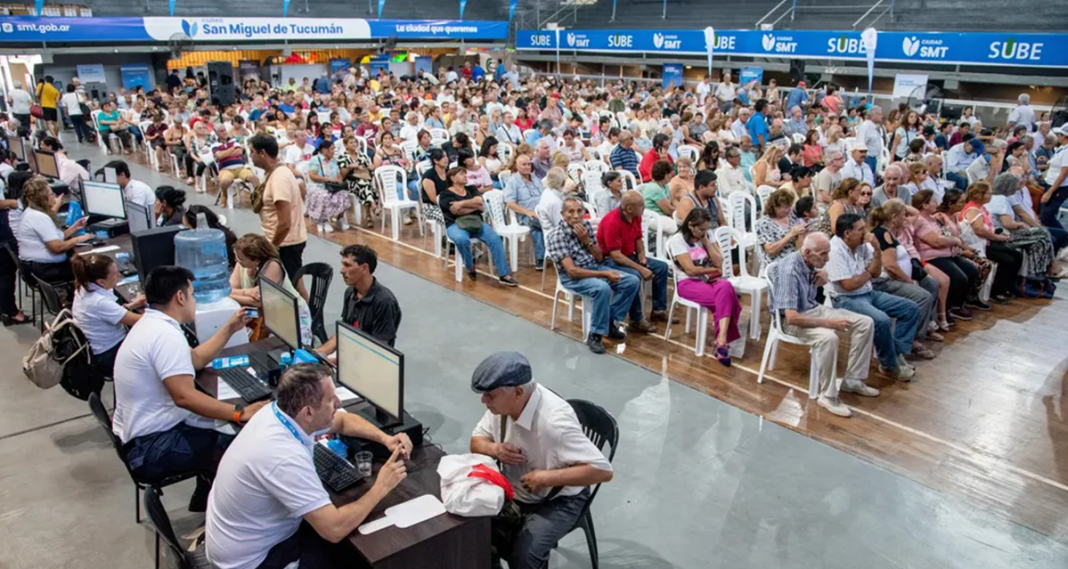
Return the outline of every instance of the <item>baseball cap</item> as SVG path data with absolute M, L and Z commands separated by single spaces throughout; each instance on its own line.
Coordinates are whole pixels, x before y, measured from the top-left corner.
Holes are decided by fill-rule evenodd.
M 975 138 L 970 140 L 965 143 L 968 144 L 972 147 L 972 152 L 978 154 L 982 154 L 984 151 L 984 145 L 979 139 Z
M 798 87 L 803 88 L 804 88 L 807 86 L 805 81 L 801 81 L 798 83 Z
M 1064 125 L 1050 129 L 1052 133 L 1064 136 L 1068 136 L 1068 123 L 1064 124 Z

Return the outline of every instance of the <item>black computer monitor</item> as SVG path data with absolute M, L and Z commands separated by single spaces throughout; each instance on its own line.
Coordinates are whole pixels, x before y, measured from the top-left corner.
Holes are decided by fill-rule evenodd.
M 382 429 L 403 423 L 404 407 L 404 355 L 400 352 L 357 328 L 339 321 L 337 325 L 337 376 L 339 383 L 369 401 L 375 409 L 374 417 L 366 417 L 375 421 Z
M 145 231 L 154 228 L 153 217 L 148 209 L 133 201 L 125 201 L 125 206 L 127 213 L 127 218 L 129 225 L 129 230 L 131 233 Z
M 140 281 L 143 286 L 149 274 L 157 266 L 175 265 L 175 251 L 174 238 L 177 233 L 184 230 L 184 226 L 165 226 L 138 232 L 131 232 L 131 239 L 135 263 Z
M 126 219 L 125 199 L 121 188 L 116 184 L 109 184 L 92 181 L 82 181 L 82 202 L 83 210 L 86 215 L 96 215 L 120 219 Z
M 297 350 L 302 348 L 297 298 L 281 286 L 261 277 L 259 282 L 261 309 L 264 326 L 293 350 Z
M 16 136 L 7 136 L 8 149 L 15 154 L 18 160 L 24 162 L 27 160 L 23 138 Z
M 60 179 L 58 161 L 55 154 L 51 152 L 43 150 L 34 150 L 34 155 L 37 173 L 47 178 L 55 180 Z

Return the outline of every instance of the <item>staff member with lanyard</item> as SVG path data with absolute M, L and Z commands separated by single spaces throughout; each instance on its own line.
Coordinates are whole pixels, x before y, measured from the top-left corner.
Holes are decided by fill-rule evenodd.
M 413 445 L 405 434 L 389 436 L 359 416 L 341 410 L 330 370 L 318 364 L 299 364 L 286 370 L 280 380 L 276 399 L 267 412 L 257 414 L 242 430 L 223 458 L 209 500 L 205 523 L 207 557 L 217 569 L 282 569 L 298 561 L 300 569 L 323 569 L 342 566 L 345 561 L 337 558 L 345 550 L 336 545 L 363 523 L 373 510 L 407 475 L 402 457 L 408 458 Z M 360 499 L 339 508 L 334 506 L 316 472 L 313 460 L 314 439 L 331 432 L 381 443 L 394 453 L 380 470 L 372 487 Z

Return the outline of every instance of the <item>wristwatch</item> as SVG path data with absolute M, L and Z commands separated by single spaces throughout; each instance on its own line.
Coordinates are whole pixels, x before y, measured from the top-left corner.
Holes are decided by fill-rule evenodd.
M 234 412 L 231 420 L 235 423 L 240 423 L 242 414 L 245 407 L 245 405 L 240 403 L 234 405 Z

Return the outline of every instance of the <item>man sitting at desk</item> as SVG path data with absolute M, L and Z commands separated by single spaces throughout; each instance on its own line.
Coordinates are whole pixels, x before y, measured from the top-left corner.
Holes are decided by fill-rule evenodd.
M 471 389 L 480 394 L 482 402 L 488 409 L 475 428 L 471 438 L 470 452 L 495 457 L 501 465 L 501 471 L 514 487 L 516 503 L 525 519 L 522 527 L 509 543 L 494 543 L 495 551 L 507 560 L 509 569 L 539 569 L 546 564 L 551 550 L 575 525 L 589 498 L 588 487 L 613 480 L 613 469 L 606 457 L 586 436 L 570 404 L 548 389 L 540 386 L 533 380 L 531 366 L 524 356 L 515 352 L 497 352 L 486 359 L 474 370 Z
M 205 524 L 207 557 L 217 569 L 281 569 L 298 560 L 300 569 L 322 569 L 341 566 L 340 561 L 331 559 L 336 550 L 329 544 L 337 544 L 357 528 L 380 502 L 406 477 L 404 462 L 398 455 L 408 458 L 413 445 L 406 435 L 388 436 L 355 413 L 339 412 L 340 405 L 329 368 L 315 364 L 299 364 L 288 369 L 280 379 L 276 400 L 267 411 L 253 418 L 240 433 L 219 466 L 216 482 L 209 498 Z M 378 442 L 393 451 L 393 455 L 381 469 L 372 487 L 359 499 L 339 508 L 334 506 L 316 472 L 313 460 L 315 437 L 327 433 L 336 433 Z
M 117 183 L 123 191 L 124 199 L 137 204 L 149 211 L 154 211 L 155 205 L 155 193 L 153 189 L 144 182 L 133 180 L 131 176 L 131 172 L 127 163 L 122 160 L 109 162 L 105 165 L 104 169 L 111 168 L 115 170 Z
M 267 402 L 255 403 L 246 407 L 222 402 L 196 389 L 195 374 L 214 359 L 233 333 L 242 330 L 246 324 L 244 309 L 237 311 L 225 326 L 196 348 L 190 349 L 180 326 L 195 321 L 196 302 L 193 296 L 193 273 L 184 267 L 163 266 L 152 270 L 145 283 L 144 292 L 149 307 L 130 331 L 116 357 L 114 367 L 115 408 L 112 428 L 122 442 L 129 469 L 149 481 L 195 471 L 200 477 L 190 503 L 190 511 L 205 511 L 211 479 L 223 453 L 234 437 L 214 430 L 215 421 L 246 422 Z
M 380 284 L 373 275 L 377 265 L 377 255 L 373 249 L 365 245 L 349 245 L 342 250 L 341 276 L 348 287 L 345 292 L 341 321 L 365 332 L 390 346 L 394 346 L 402 315 L 398 302 L 392 291 Z M 336 335 L 332 335 L 330 339 L 315 350 L 327 357 L 336 351 Z

